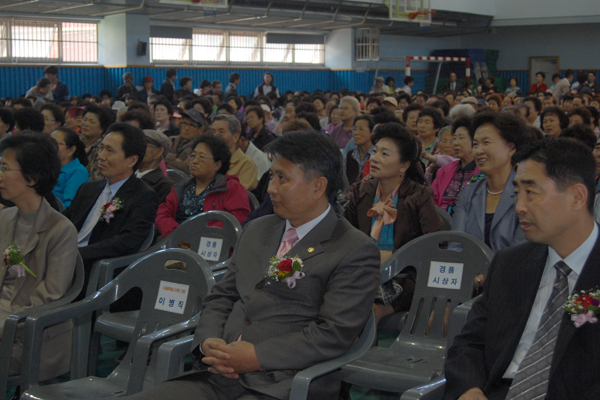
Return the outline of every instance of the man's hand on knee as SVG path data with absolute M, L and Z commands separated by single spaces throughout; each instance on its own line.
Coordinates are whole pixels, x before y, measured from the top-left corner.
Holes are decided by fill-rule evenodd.
M 259 371 L 261 368 L 256 355 L 255 349 L 253 344 L 245 341 L 236 341 L 228 344 L 224 350 L 226 352 L 230 355 L 230 359 L 228 360 L 227 365 L 233 367 L 236 373 L 241 374 L 251 372 Z
M 476 387 L 470 389 L 461 395 L 461 397 L 457 400 L 487 400 L 487 398 L 484 394 L 480 388 Z
M 227 347 L 227 343 L 223 339 L 217 338 L 208 338 L 201 344 L 201 349 L 205 357 L 202 358 L 202 362 L 210 366 L 208 370 L 214 374 L 220 374 L 233 379 L 239 378 L 239 375 L 235 371 L 228 363 L 230 359 L 230 355 L 224 351 Z

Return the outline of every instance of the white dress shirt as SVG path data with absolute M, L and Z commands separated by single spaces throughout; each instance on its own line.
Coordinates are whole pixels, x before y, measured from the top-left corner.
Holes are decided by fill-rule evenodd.
M 317 225 L 323 220 L 331 209 L 331 205 L 328 205 L 328 208 L 320 215 L 316 218 L 298 227 L 295 227 L 298 239 L 292 247 L 296 244 Z M 285 234 L 289 228 L 292 228 L 291 223 L 286 219 L 286 224 L 284 232 L 280 241 L 280 246 L 283 241 Z
M 502 378 L 509 379 L 513 379 L 520 365 L 532 344 L 534 339 L 544 310 L 551 294 L 556 276 L 555 264 L 562 260 L 570 267 L 572 271 L 568 276 L 569 292 L 572 292 L 579 276 L 595 244 L 598 237 L 598 226 L 594 223 L 594 227 L 588 238 L 574 251 L 564 259 L 559 256 L 554 249 L 548 247 L 548 254 L 544 270 L 535 300 L 533 305 L 524 331 L 511 362 Z

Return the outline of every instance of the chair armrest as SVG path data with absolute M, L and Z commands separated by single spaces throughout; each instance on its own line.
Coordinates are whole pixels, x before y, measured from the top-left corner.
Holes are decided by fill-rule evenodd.
M 192 352 L 193 336 L 187 336 L 163 344 L 159 347 L 157 357 L 157 368 L 155 381 L 155 385 L 174 377 L 180 372 L 179 366 L 182 358 L 186 355 Z
M 127 395 L 131 395 L 139 392 L 143 389 L 144 378 L 146 373 L 147 361 L 153 344 L 193 330 L 197 327 L 200 315 L 198 312 L 195 316 L 188 320 L 149 334 L 139 338 L 135 346 L 133 361 L 128 384 Z M 161 365 L 159 362 L 157 365 Z
M 337 358 L 320 363 L 299 372 L 293 379 L 289 400 L 307 400 L 310 384 L 312 380 L 326 374 L 360 358 L 369 350 L 375 338 L 376 332 L 375 321 L 373 311 L 370 316 L 357 342 L 344 354 Z
M 0 393 L 6 393 L 7 387 L 7 381 L 9 374 L 14 341 L 16 337 L 16 333 L 18 324 L 26 319 L 30 315 L 35 312 L 36 313 L 42 312 L 67 305 L 79 294 L 74 292 L 64 296 L 60 299 L 45 304 L 38 307 L 27 309 L 8 316 L 5 322 L 0 343 Z
M 478 296 L 462 304 L 454 309 L 451 321 L 448 332 L 447 343 L 447 350 L 451 347 L 455 336 L 461 333 L 462 329 L 466 323 L 468 315 L 474 303 L 478 300 L 480 296 Z
M 444 394 L 446 383 L 445 377 L 442 376 L 434 380 L 427 384 L 417 387 L 411 389 L 403 393 L 400 400 L 437 400 L 442 398 Z
M 42 338 L 42 334 L 45 328 L 68 320 L 77 318 L 86 315 L 111 304 L 115 290 L 114 283 L 106 286 L 92 296 L 89 296 L 79 302 L 47 310 L 33 310 L 27 318 L 25 322 L 22 362 L 21 385 L 23 392 L 28 389 L 31 385 L 37 385 L 39 378 L 39 369 L 41 353 Z
M 153 253 L 149 251 L 145 251 L 129 255 L 108 259 L 104 259 L 97 262 L 99 272 L 96 284 L 98 286 L 93 290 L 95 291 L 106 285 L 109 282 L 113 280 L 114 271 L 119 268 L 125 267 L 130 265 L 141 258 Z M 90 286 L 88 284 L 88 292 Z

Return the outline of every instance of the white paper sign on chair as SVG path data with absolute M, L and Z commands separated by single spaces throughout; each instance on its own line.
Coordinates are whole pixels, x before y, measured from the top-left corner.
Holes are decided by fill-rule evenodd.
M 199 246 L 198 253 L 201 257 L 208 261 L 218 261 L 222 247 L 223 239 L 211 238 L 205 237 L 201 237 Z
M 174 283 L 161 280 L 156 302 L 155 305 L 155 309 L 181 314 L 184 312 L 189 292 L 189 285 Z
M 428 287 L 432 287 L 439 288 L 459 290 L 461 288 L 464 263 L 454 263 L 431 261 L 428 282 Z

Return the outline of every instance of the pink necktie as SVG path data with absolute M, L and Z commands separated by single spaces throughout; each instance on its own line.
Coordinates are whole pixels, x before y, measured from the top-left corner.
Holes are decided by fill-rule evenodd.
M 299 239 L 295 228 L 291 227 L 285 233 L 283 242 L 281 243 L 276 256 L 279 258 L 283 256 L 290 251 L 295 242 Z

